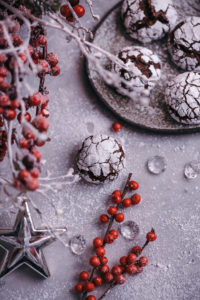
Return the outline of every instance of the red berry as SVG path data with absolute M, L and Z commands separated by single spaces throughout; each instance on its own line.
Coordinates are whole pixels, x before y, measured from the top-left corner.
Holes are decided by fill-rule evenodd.
M 10 83 L 6 81 L 3 81 L 0 86 L 0 89 L 5 92 L 6 91 L 7 91 L 10 86 Z
M 50 53 L 48 53 L 47 57 L 47 61 L 51 67 L 55 67 L 58 63 L 58 58 L 56 54 L 52 52 Z
M 102 265 L 104 265 L 108 263 L 108 258 L 104 256 L 105 257 L 100 257 L 100 261 Z
M 85 10 L 83 6 L 81 5 L 75 5 L 73 8 L 75 12 L 78 17 L 79 18 L 80 18 L 85 14 Z
M 47 71 L 49 66 L 46 60 L 42 59 L 41 59 L 39 60 L 38 61 L 39 72 L 42 73 L 43 73 Z
M 17 100 L 12 100 L 11 105 L 11 107 L 16 109 L 17 108 L 21 105 L 20 104 Z
M 91 282 L 86 282 L 84 286 L 85 291 L 90 292 L 94 290 L 94 284 Z
M 97 248 L 97 247 L 101 247 L 103 244 L 103 240 L 100 238 L 98 237 L 94 239 L 93 242 L 93 246 Z
M 37 162 L 41 162 L 40 161 L 42 157 L 42 155 L 40 151 L 36 149 L 34 149 L 30 152 L 36 157 Z
M 10 98 L 5 94 L 0 94 L 0 106 L 4 106 L 3 107 L 11 105 L 10 104 Z
M 131 197 L 132 203 L 132 204 L 136 204 L 135 205 L 140 203 L 141 199 L 141 196 L 139 194 L 135 194 Z
M 131 199 L 127 198 L 123 200 L 123 207 L 127 208 L 131 206 Z
M 118 231 L 114 229 L 113 229 L 108 233 L 112 235 L 113 235 L 115 239 L 117 239 L 119 234 L 118 235 Z
M 1 68 L 0 66 L 0 76 L 5 77 L 7 74 L 7 68 L 6 68 L 2 66 Z
M 117 204 L 121 203 L 121 199 L 122 200 L 120 195 L 112 195 L 112 201 Z
M 102 284 L 102 278 L 99 276 L 95 277 L 93 280 L 93 284 L 94 282 L 95 286 L 101 286 Z
M 124 256 L 120 258 L 120 263 L 123 267 L 124 266 L 127 264 L 127 256 Z
M 66 17 L 66 20 L 69 22 L 73 22 L 74 21 L 74 17 L 72 16 L 68 17 Z
M 36 106 L 40 105 L 40 104 L 42 100 L 42 94 L 39 92 L 37 92 L 33 94 L 29 99 L 29 101 L 32 106 Z
M 79 0 L 69 0 L 69 3 L 73 6 L 77 5 L 78 3 L 79 5 Z
M 34 127 L 38 129 L 39 131 L 44 132 L 42 131 L 47 131 L 47 128 L 48 130 L 50 124 L 48 119 L 47 119 L 44 117 L 40 115 L 37 115 L 34 119 L 32 123 Z
M 28 170 L 24 169 L 25 170 L 20 170 L 18 174 L 18 178 L 24 180 L 28 178 L 29 176 L 30 178 L 30 174 Z
M 107 223 L 109 220 L 109 218 L 106 214 L 102 214 L 100 217 L 100 222 L 103 223 Z
M 113 206 L 110 206 L 107 211 L 109 213 L 107 214 L 114 215 L 117 213 L 117 208 Z
M 105 273 L 109 272 L 109 266 L 107 265 L 103 265 L 102 267 L 101 265 L 100 272 L 103 274 L 107 274 Z
M 38 180 L 33 178 L 33 179 L 27 181 L 26 185 L 27 187 L 30 191 L 34 191 L 39 188 L 39 185 Z
M 34 134 L 31 130 L 31 129 L 24 127 L 23 128 L 22 133 L 25 138 L 28 139 L 35 139 L 35 135 Z
M 24 115 L 25 120 L 28 122 L 31 120 L 31 116 L 27 111 Z M 21 123 L 22 119 L 22 113 L 20 112 L 17 117 L 19 123 Z
M 75 287 L 75 289 L 78 293 L 82 293 L 83 289 L 83 284 L 82 283 L 78 283 Z
M 137 256 L 139 256 L 142 252 L 142 248 L 139 246 L 134 246 L 131 251 L 133 253 Z
M 42 109 L 41 112 L 42 116 L 45 116 L 43 117 L 48 118 L 50 114 L 48 109 L 46 108 Z
M 42 35 L 41 34 L 38 38 L 38 42 L 41 47 L 42 45 L 42 47 L 47 45 L 47 40 L 46 36 Z
M 127 256 L 127 262 L 130 263 L 135 263 L 137 259 L 137 256 L 135 254 L 131 253 Z
M 57 64 L 56 66 L 51 68 L 51 75 L 54 76 L 58 76 L 60 73 L 60 68 Z
M 156 240 L 157 238 L 157 236 L 155 232 L 148 232 L 146 236 L 146 238 L 148 241 L 152 241 L 151 242 Z
M 96 248 L 96 255 L 99 257 L 103 257 L 106 253 L 106 252 L 105 248 L 101 247 L 97 247 L 99 248 Z
M 126 280 L 125 276 L 121 274 L 122 275 L 117 275 L 115 278 L 116 283 L 119 284 L 124 284 Z
M 96 297 L 94 295 L 90 295 L 85 299 L 88 300 L 96 300 Z
M 60 9 L 60 11 L 61 15 L 65 17 L 69 17 L 72 16 L 72 13 L 69 6 L 66 4 L 64 5 L 62 5 Z
M 130 181 L 129 183 L 129 187 L 133 190 L 137 190 L 139 188 L 139 184 L 135 181 Z
M 115 218 L 116 222 L 120 223 L 124 221 L 124 214 L 123 213 L 119 213 L 115 215 Z
M 5 119 L 10 120 L 11 120 L 15 119 L 16 115 L 16 111 L 13 109 L 11 109 L 7 108 L 9 109 L 4 109 L 3 114 Z
M 113 131 L 118 132 L 122 129 L 122 125 L 118 122 L 115 122 L 112 126 Z
M 23 139 L 21 140 L 20 141 L 20 146 L 21 148 L 25 148 L 28 149 L 29 147 L 29 141 L 27 139 Z
M 112 194 L 112 196 L 121 196 L 121 191 L 119 190 L 115 190 Z
M 48 97 L 46 95 L 42 95 L 41 103 L 41 107 L 42 109 L 46 108 L 47 104 L 48 106 L 49 101 Z
M 146 256 L 142 256 L 141 258 L 140 256 L 139 262 L 139 266 L 141 266 L 142 267 L 147 265 L 148 263 L 148 258 Z
M 106 234 L 105 239 L 105 243 L 109 244 L 113 243 L 114 239 L 115 239 L 113 235 L 111 234 Z
M 6 55 L 4 54 L 0 54 L 0 64 L 6 63 L 5 62 L 7 59 Z
M 106 283 L 108 283 L 112 282 L 114 277 L 113 277 L 112 273 L 109 272 L 105 274 L 104 279 Z
M 18 55 L 20 58 L 23 64 L 25 64 L 26 63 L 28 59 L 26 54 L 24 53 L 19 53 Z
M 137 272 L 137 266 L 133 265 L 128 265 L 126 268 L 126 272 L 129 274 L 136 274 Z
M 80 280 L 85 281 L 87 281 L 89 278 L 89 273 L 85 271 L 82 271 L 79 276 Z
M 122 272 L 122 268 L 121 267 L 116 265 L 116 267 L 115 265 L 112 269 L 112 274 L 115 275 L 120 275 Z
M 100 261 L 98 257 L 96 256 L 92 256 L 90 259 L 90 265 L 92 265 L 94 267 L 98 267 L 100 265 Z
M 39 174 L 39 170 L 37 168 L 33 168 L 35 169 L 31 170 L 31 172 L 30 172 L 32 177 L 34 178 L 38 178 L 40 173 Z

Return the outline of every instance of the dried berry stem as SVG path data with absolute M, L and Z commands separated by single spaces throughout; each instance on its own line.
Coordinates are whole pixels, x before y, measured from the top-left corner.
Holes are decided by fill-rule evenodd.
M 105 291 L 98 299 L 99 300 L 103 299 L 107 294 L 110 290 L 116 286 L 116 283 L 112 283 Z

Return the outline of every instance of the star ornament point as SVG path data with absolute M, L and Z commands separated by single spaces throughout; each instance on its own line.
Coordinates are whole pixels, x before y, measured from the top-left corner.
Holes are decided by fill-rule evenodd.
M 46 229 L 38 230 L 35 229 L 32 220 L 31 216 L 27 202 L 24 202 L 24 209 L 19 211 L 16 218 L 15 224 L 13 229 L 0 229 L 0 247 L 2 247 L 5 252 L 4 257 L 0 261 L 0 278 L 4 277 L 15 270 L 21 266 L 25 264 L 43 277 L 48 278 L 50 274 L 42 249 L 46 245 L 56 240 L 56 237 L 52 235 L 50 231 Z M 66 232 L 66 228 L 54 229 L 61 234 Z

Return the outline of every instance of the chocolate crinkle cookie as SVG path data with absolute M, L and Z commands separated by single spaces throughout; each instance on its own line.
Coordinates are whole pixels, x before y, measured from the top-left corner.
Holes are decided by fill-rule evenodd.
M 165 100 L 170 114 L 172 118 L 181 123 L 188 124 L 200 124 L 200 72 L 187 72 L 179 75 L 173 79 L 169 82 L 168 82 L 165 94 Z
M 160 78 L 161 74 L 161 63 L 159 57 L 149 49 L 143 47 L 135 46 L 127 47 L 121 50 L 118 54 L 118 58 L 124 63 L 128 70 L 124 69 L 118 64 L 114 64 L 113 68 L 115 72 L 119 74 L 121 78 L 123 78 L 121 85 L 124 89 L 129 91 L 130 95 L 134 97 L 134 95 L 143 94 L 148 95 L 150 91 L 155 85 Z M 123 94 L 123 89 L 119 89 L 118 92 Z
M 194 70 L 196 71 L 200 71 L 200 17 L 187 17 L 186 20 L 179 23 L 175 27 L 169 35 L 168 44 L 168 48 L 172 59 L 175 64 L 182 69 L 190 71 Z
M 124 151 L 121 145 L 117 140 L 105 135 L 97 135 L 95 136 L 90 136 L 84 140 L 81 148 L 78 153 L 77 160 L 77 166 L 79 171 L 81 175 L 86 181 L 97 184 L 112 181 L 118 177 L 119 172 L 123 169 L 124 165 L 125 157 Z
M 127 33 L 133 38 L 138 40 L 143 43 L 148 43 L 154 40 L 160 39 L 173 28 L 176 24 L 178 15 L 176 10 L 173 5 L 173 0 L 124 0 L 122 6 L 122 17 Z

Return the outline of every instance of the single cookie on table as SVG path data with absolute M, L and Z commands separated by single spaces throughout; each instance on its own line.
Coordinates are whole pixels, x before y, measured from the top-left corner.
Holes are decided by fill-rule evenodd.
M 100 183 L 104 183 L 112 181 L 118 177 L 120 171 L 123 169 L 125 161 L 125 154 L 123 148 L 119 142 L 115 139 L 111 137 L 104 135 L 98 135 L 94 136 L 90 136 L 85 139 L 80 150 L 79 150 L 77 158 L 77 166 L 81 176 L 87 181 L 93 183 L 99 184 Z
M 122 9 L 121 13 L 125 28 L 130 37 L 138 40 L 143 43 L 147 43 L 163 38 L 176 24 L 178 16 L 172 0 L 124 0 L 122 5 Z
M 174 28 L 169 35 L 168 44 L 168 49 L 170 53 L 172 59 L 175 64 L 179 67 L 184 70 L 190 71 L 194 70 L 196 71 L 200 71 L 200 17 L 189 17 L 182 21 L 178 24 Z
M 134 46 L 130 46 L 132 47 L 127 47 L 123 49 L 118 53 L 117 57 L 124 63 L 126 67 L 130 69 L 130 71 L 124 69 L 118 64 L 113 64 L 113 71 L 119 74 L 123 81 L 121 85 L 134 99 L 134 95 L 143 94 L 148 95 L 157 82 L 160 78 L 161 74 L 161 63 L 159 57 L 149 49 L 144 47 Z M 123 89 L 118 88 L 118 92 L 123 95 Z
M 179 75 L 168 82 L 167 87 L 165 93 L 165 100 L 170 114 L 172 118 L 181 123 L 186 124 L 200 124 L 200 72 L 186 72 Z

